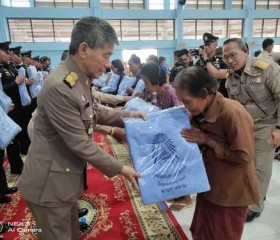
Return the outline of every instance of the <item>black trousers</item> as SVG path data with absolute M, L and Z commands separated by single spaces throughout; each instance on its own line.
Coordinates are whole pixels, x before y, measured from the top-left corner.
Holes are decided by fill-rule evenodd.
M 7 182 L 5 172 L 3 167 L 4 157 L 4 150 L 0 150 L 0 197 L 5 195 L 6 191 L 8 186 L 7 187 Z
M 6 148 L 7 152 L 7 154 L 10 165 L 11 172 L 16 173 L 20 173 L 23 167 L 23 162 L 20 155 L 20 133 L 19 133 Z M 21 126 L 22 122 L 21 113 L 19 109 L 16 108 L 8 114 L 11 119 Z

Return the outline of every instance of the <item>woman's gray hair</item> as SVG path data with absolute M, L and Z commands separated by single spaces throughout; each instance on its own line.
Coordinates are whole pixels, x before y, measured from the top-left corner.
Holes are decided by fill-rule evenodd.
M 116 33 L 114 29 L 109 23 L 102 19 L 95 17 L 84 17 L 79 20 L 72 31 L 71 38 L 71 40 L 69 48 L 69 53 L 73 55 L 74 54 L 76 53 L 79 47 L 82 42 L 86 42 L 92 49 L 98 48 L 102 48 L 103 47 L 105 43 L 113 43 L 118 44 L 118 39 Z

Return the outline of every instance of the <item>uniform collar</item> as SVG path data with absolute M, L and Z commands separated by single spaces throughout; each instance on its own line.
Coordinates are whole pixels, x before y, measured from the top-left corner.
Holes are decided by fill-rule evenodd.
M 271 57 L 273 56 L 273 53 L 270 53 L 264 50 L 263 49 L 262 54 L 263 54 L 267 55 Z
M 88 76 L 80 70 L 71 57 L 72 56 L 68 56 L 64 62 L 63 60 L 63 64 L 65 64 L 69 70 L 71 72 L 75 72 L 78 76 L 78 81 L 79 81 L 86 85 L 90 85 L 89 83 Z
M 212 123 L 216 122 L 217 118 L 218 118 L 219 114 L 222 109 L 224 105 L 224 98 L 221 93 L 217 92 L 212 102 L 208 108 L 208 109 L 204 114 L 204 121 L 211 123 Z

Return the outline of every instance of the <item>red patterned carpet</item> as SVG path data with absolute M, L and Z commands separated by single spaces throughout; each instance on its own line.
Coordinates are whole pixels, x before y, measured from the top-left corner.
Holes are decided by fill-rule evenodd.
M 171 211 L 164 211 L 156 204 L 144 206 L 139 195 L 124 178 L 120 176 L 110 179 L 106 177 L 91 166 L 88 166 L 88 189 L 79 201 L 79 206 L 88 208 L 89 212 L 86 216 L 86 221 L 90 226 L 85 232 L 81 233 L 81 240 L 93 239 L 112 240 L 135 240 L 140 239 L 167 240 L 187 240 L 186 236 L 174 217 Z M 34 220 L 19 193 L 12 195 L 12 202 L 1 206 L 0 213 L 0 221 L 13 223 L 17 225 L 12 231 L 4 234 L 5 240 L 31 240 L 36 239 L 36 229 L 34 226 Z M 126 164 L 131 164 L 127 148 L 113 139 L 99 134 L 95 134 L 94 139 L 99 145 L 111 154 L 116 156 L 118 160 Z M 8 163 L 5 165 L 9 186 L 16 185 L 18 180 L 16 175 L 9 175 Z

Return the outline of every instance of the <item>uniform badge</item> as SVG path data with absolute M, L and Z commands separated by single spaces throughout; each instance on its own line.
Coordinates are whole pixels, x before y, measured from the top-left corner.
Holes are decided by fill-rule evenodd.
M 63 81 L 71 88 L 74 86 L 78 79 L 78 77 L 77 73 L 73 72 L 70 72 L 64 79 Z

